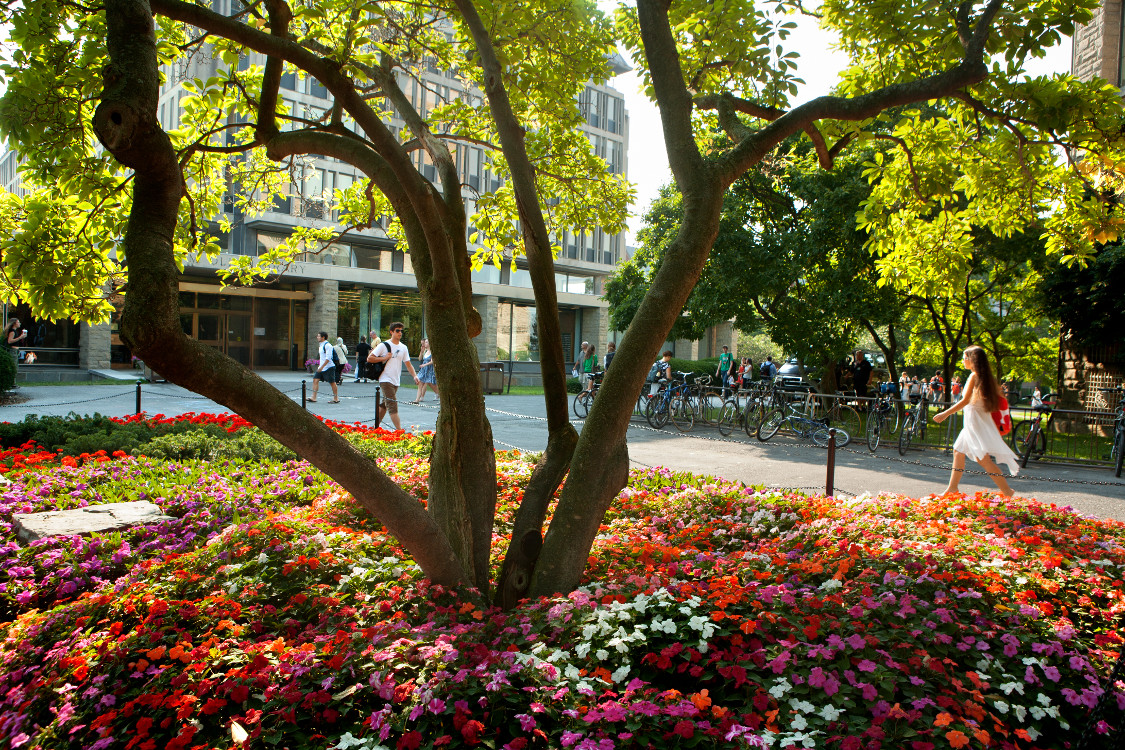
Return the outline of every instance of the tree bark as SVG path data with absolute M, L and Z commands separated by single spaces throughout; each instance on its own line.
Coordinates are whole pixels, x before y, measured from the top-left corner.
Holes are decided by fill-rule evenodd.
M 135 171 L 134 201 L 120 248 L 129 265 L 128 287 L 121 325 L 122 337 L 129 346 L 169 380 L 231 408 L 332 476 L 371 512 L 412 552 L 426 575 L 439 584 L 457 588 L 471 584 L 469 576 L 418 501 L 404 492 L 344 439 L 241 365 L 183 334 L 179 321 L 178 290 L 179 273 L 174 258 L 174 235 L 184 184 L 177 156 L 156 115 L 160 80 L 151 12 L 147 0 L 107 0 L 106 9 L 109 63 L 104 73 L 105 87 L 94 117 L 94 129 L 103 145 L 119 162 Z

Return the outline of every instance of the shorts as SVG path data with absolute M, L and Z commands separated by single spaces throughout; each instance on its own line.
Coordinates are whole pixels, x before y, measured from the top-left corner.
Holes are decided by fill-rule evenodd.
M 388 414 L 398 414 L 398 408 L 397 391 L 400 386 L 382 380 L 379 385 L 382 395 L 382 404 L 385 408 Z
M 335 367 L 330 365 L 323 370 L 317 371 L 314 375 L 314 380 L 319 380 L 323 382 L 335 382 L 336 379 L 335 374 Z

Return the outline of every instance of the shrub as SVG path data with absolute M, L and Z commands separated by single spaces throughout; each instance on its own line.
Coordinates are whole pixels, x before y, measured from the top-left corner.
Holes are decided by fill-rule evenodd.
M 717 357 L 698 360 L 692 360 L 678 359 L 673 357 L 670 363 L 674 372 L 688 372 L 697 376 L 702 375 L 709 375 L 714 376 L 719 364 L 719 360 Z
M 581 382 L 578 378 L 571 377 L 566 380 L 566 388 L 568 393 L 576 394 L 582 391 L 583 389 Z
M 296 458 L 294 452 L 260 430 L 256 429 L 247 429 L 229 433 L 213 425 L 208 425 L 186 433 L 172 434 L 156 437 L 145 445 L 129 450 L 135 455 L 141 454 L 154 458 L 177 460 L 239 460 L 249 462 L 274 461 L 283 462 Z
M 0 351 L 0 393 L 11 390 L 15 386 L 16 374 L 16 364 L 14 359 L 6 353 Z

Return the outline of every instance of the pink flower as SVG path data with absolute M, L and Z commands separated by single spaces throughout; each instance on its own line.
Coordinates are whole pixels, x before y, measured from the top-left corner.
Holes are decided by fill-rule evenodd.
M 863 659 L 859 664 L 857 668 L 862 672 L 874 672 L 877 666 L 873 661 L 867 659 Z

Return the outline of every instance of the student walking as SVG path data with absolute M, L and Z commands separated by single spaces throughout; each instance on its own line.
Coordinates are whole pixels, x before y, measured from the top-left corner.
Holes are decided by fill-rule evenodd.
M 999 407 L 1003 392 L 991 369 L 985 350 L 978 346 L 970 346 L 963 353 L 963 364 L 971 373 L 966 381 L 962 399 L 952 406 L 934 416 L 934 421 L 940 423 L 957 412 L 964 410 L 964 427 L 953 445 L 954 455 L 950 481 L 944 493 L 957 493 L 967 456 L 983 466 L 1004 496 L 1011 497 L 1013 493 L 992 457 L 1007 466 L 1013 477 L 1018 473 L 1018 458 L 1004 441 L 991 415 Z
M 397 392 L 400 384 L 402 366 L 407 368 L 413 377 L 415 384 L 419 384 L 419 379 L 410 360 L 408 348 L 400 342 L 405 328 L 401 322 L 395 322 L 390 325 L 390 338 L 382 343 L 377 352 L 376 361 L 387 362 L 379 381 L 382 399 L 377 409 L 377 425 L 381 423 L 384 416 L 389 414 L 396 430 L 401 430 L 401 425 L 398 410 Z M 381 354 L 381 352 L 390 350 L 388 354 Z
M 314 375 L 312 396 L 307 400 L 313 403 L 317 402 L 317 395 L 320 383 L 324 381 L 330 384 L 334 399 L 329 403 L 339 403 L 338 392 L 334 363 L 332 358 L 333 348 L 329 342 L 327 332 L 322 331 L 317 334 L 319 363 L 317 370 Z
M 419 383 L 416 399 L 412 403 L 417 404 L 422 401 L 427 388 L 433 389 L 436 397 L 440 398 L 432 354 L 427 337 L 421 340 L 419 356 L 420 364 L 417 372 Z

